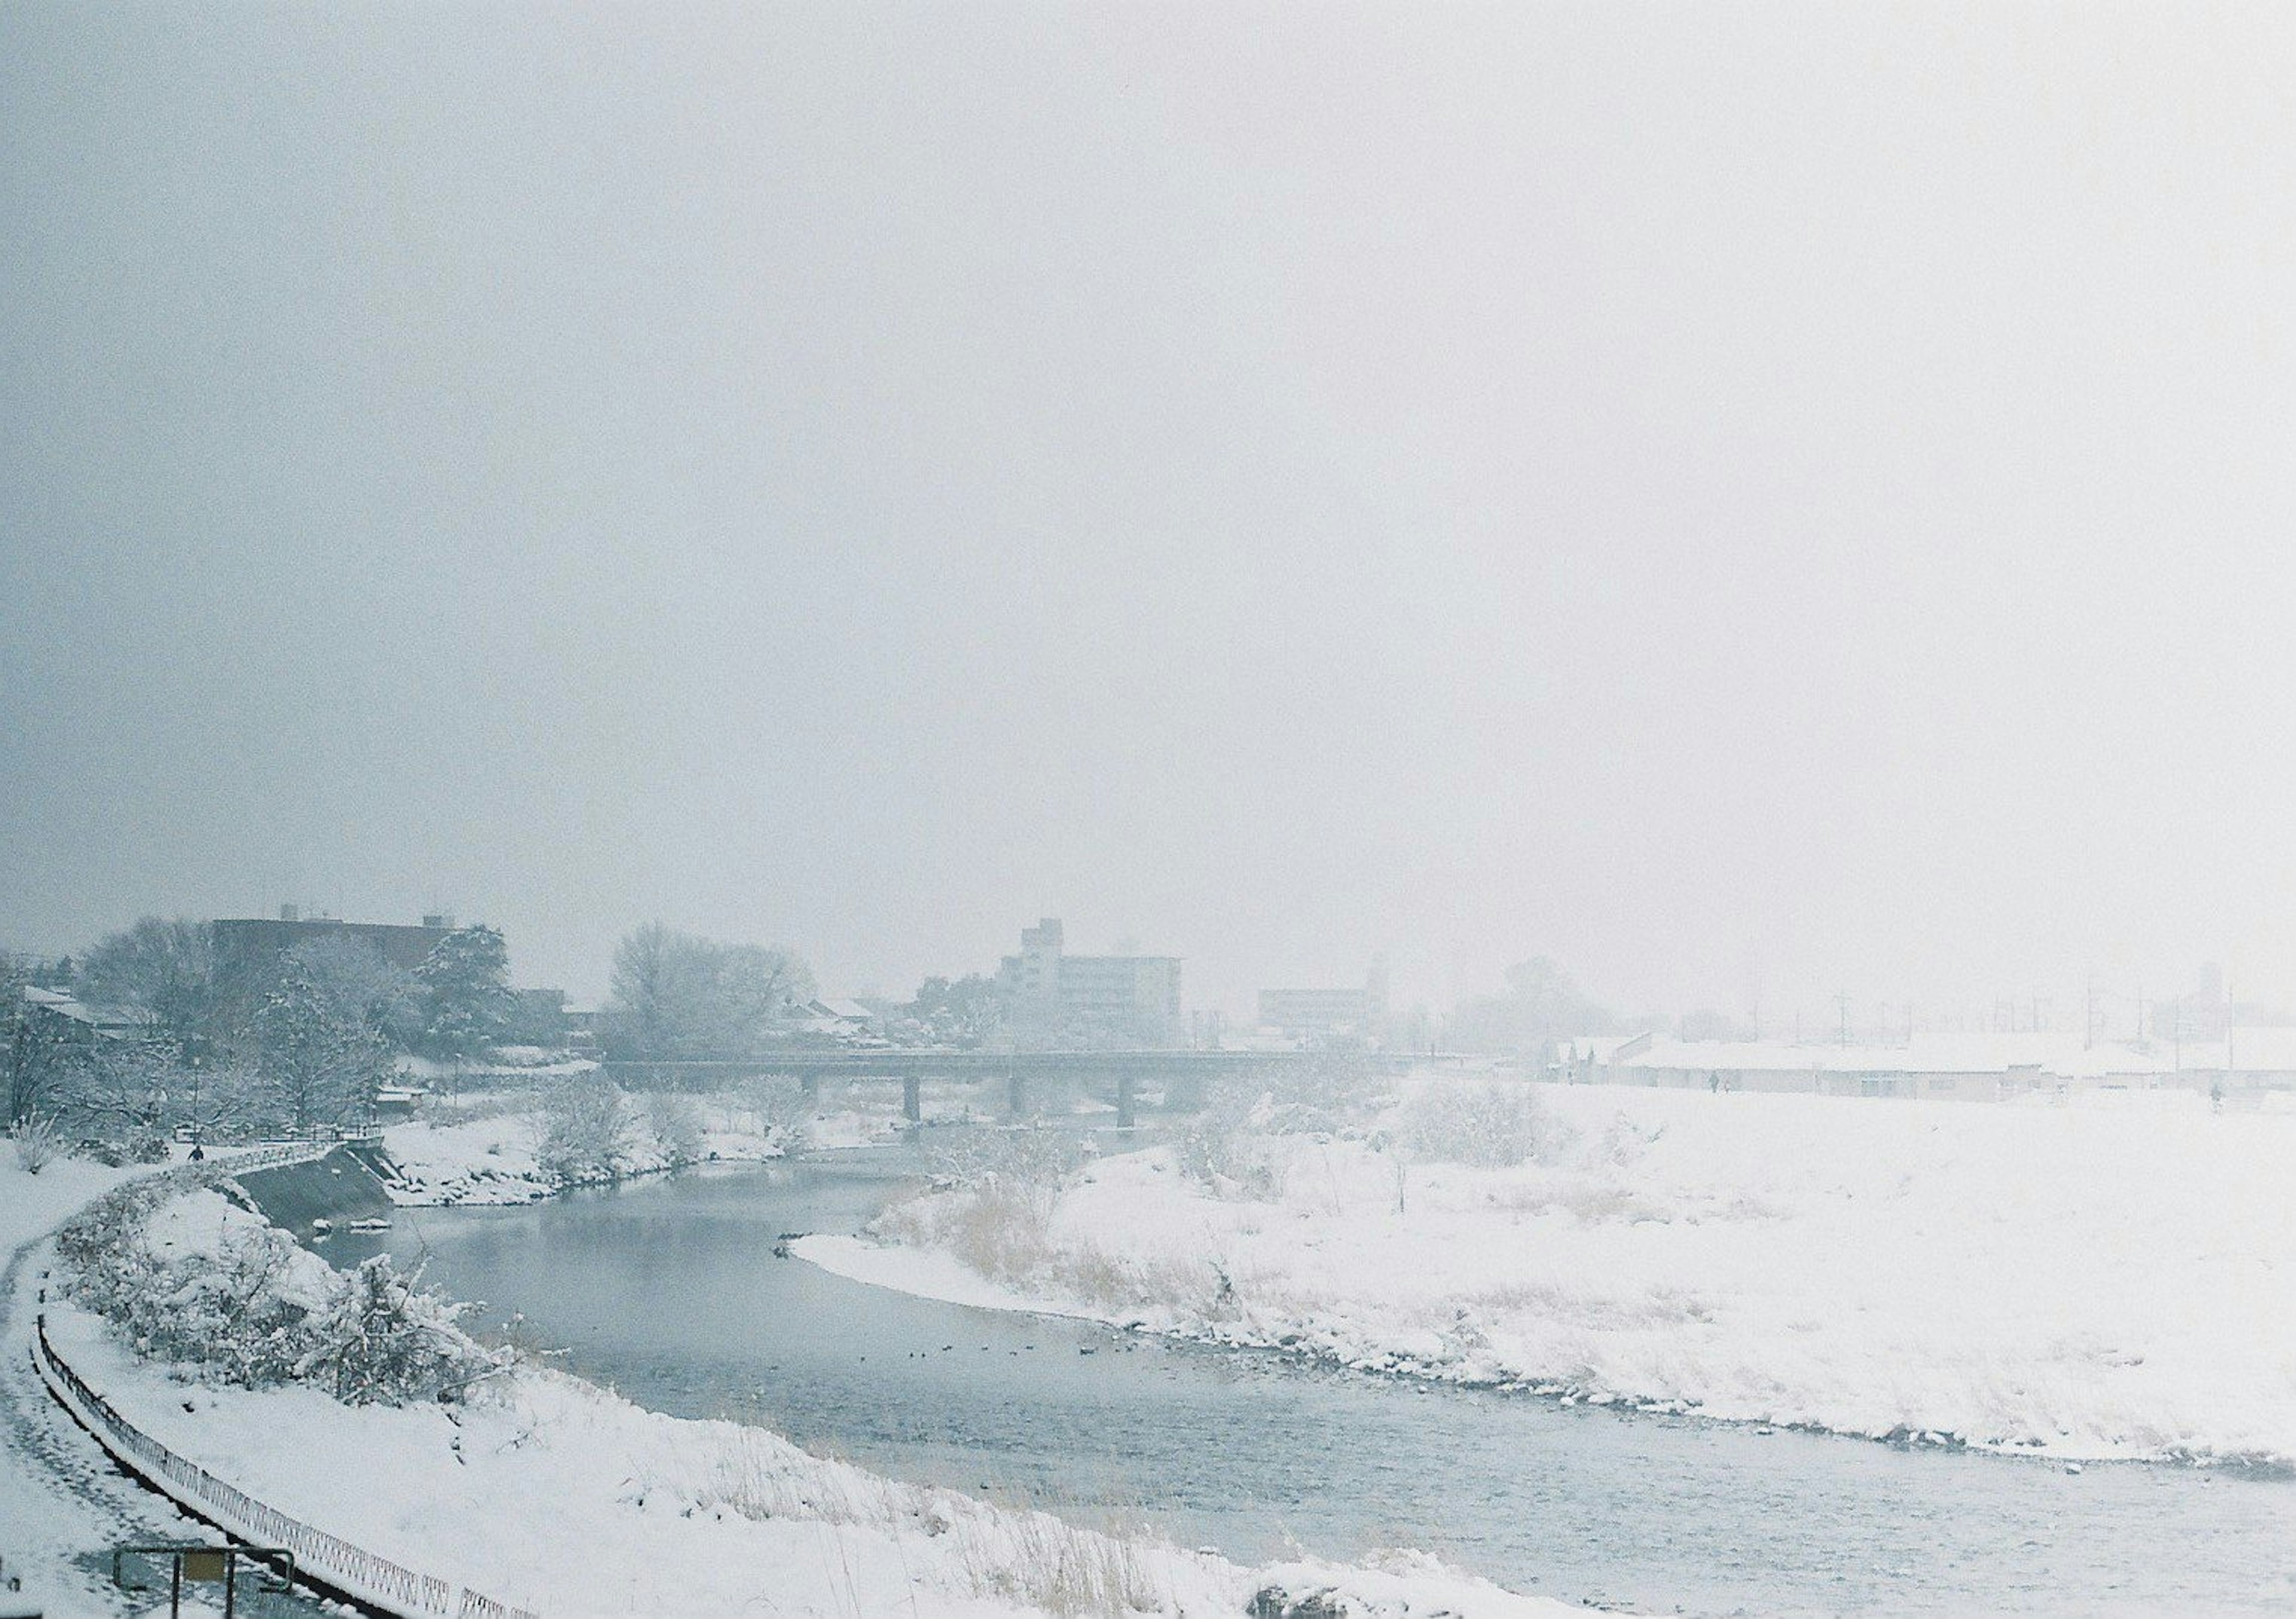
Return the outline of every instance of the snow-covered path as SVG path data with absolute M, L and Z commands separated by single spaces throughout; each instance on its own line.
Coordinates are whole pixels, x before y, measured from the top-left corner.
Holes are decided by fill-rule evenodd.
M 0 1171 L 0 1239 L 14 1239 L 0 1274 L 0 1555 L 52 1619 L 109 1619 L 140 1609 L 78 1559 L 118 1545 L 178 1541 L 210 1541 L 215 1534 L 119 1472 L 100 1449 L 51 1398 L 31 1367 L 30 1345 L 53 1229 L 78 1206 L 127 1176 L 69 1160 L 53 1165 L 39 1177 L 26 1176 L 12 1164 Z M 300 1597 L 271 1599 L 268 1611 L 324 1613 L 316 1602 Z

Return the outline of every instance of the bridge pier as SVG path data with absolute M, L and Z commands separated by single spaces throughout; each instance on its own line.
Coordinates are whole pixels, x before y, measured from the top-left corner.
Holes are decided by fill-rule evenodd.
M 922 1123 L 921 1090 L 921 1076 L 913 1073 L 903 1077 L 903 1109 L 905 1120 L 912 1124 Z
M 1021 1072 L 1014 1070 L 1008 1075 L 1007 1111 L 1008 1117 L 1018 1118 L 1023 1116 L 1027 1111 L 1028 1100 L 1026 1080 Z
M 1116 1094 L 1117 1128 L 1128 1130 L 1134 1128 L 1136 1124 L 1135 1103 L 1136 1077 L 1128 1069 L 1119 1074 L 1116 1083 Z

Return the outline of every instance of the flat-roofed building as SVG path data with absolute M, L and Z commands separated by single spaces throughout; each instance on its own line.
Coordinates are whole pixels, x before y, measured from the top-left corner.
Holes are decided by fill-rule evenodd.
M 1387 1015 L 1387 986 L 1384 963 L 1374 963 L 1363 985 L 1356 987 L 1263 989 L 1259 995 L 1259 1025 L 1288 1035 L 1352 1034 L 1365 1038 L 1375 1037 Z
M 996 982 L 1005 1005 L 1007 1028 L 1023 1037 L 1127 1038 L 1156 1043 L 1176 1043 L 1181 1034 L 1181 958 L 1131 953 L 1078 955 L 1066 953 L 1061 919 L 1048 918 L 1022 931 L 1021 952 L 1001 959 Z

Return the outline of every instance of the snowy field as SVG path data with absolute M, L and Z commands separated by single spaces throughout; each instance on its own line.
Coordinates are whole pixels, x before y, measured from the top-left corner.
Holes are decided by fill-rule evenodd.
M 1517 1167 L 1471 1168 L 1403 1147 L 1399 1118 L 1377 1144 L 1309 1135 L 1259 1135 L 1238 1149 L 1251 1172 L 1212 1190 L 1163 1148 L 1097 1162 L 1054 1198 L 943 1190 L 893 1210 L 877 1233 L 898 1247 L 824 1235 L 798 1245 L 800 1255 L 853 1278 L 964 1302 L 1036 1307 L 1166 1331 L 1290 1348 L 1354 1365 L 1463 1381 L 1536 1386 L 1570 1399 L 1645 1403 L 1731 1419 L 2085 1458 L 2296 1460 L 2296 1116 L 2210 1112 L 2203 1098 L 2169 1094 L 2001 1106 L 1539 1085 L 1538 1149 Z

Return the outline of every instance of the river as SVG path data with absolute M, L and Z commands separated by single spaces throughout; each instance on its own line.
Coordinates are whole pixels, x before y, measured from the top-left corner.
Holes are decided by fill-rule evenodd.
M 2076 1475 L 2046 1462 L 1562 1405 L 1540 1397 L 1419 1385 L 1305 1365 L 1275 1353 L 1168 1343 L 1069 1321 L 955 1307 L 850 1282 L 772 1253 L 780 1232 L 856 1231 L 896 1191 L 914 1162 L 898 1149 L 789 1165 L 712 1169 L 510 1209 L 402 1210 L 389 1234 L 334 1237 L 324 1247 L 339 1264 L 380 1251 L 428 1263 L 428 1280 L 541 1344 L 563 1349 L 569 1369 L 670 1415 L 748 1419 L 907 1480 L 1011 1491 L 1089 1521 L 1144 1519 L 1183 1541 L 1259 1562 L 1294 1546 L 1343 1559 L 1382 1546 L 1419 1546 L 1513 1588 L 1665 1614 L 2285 1614 L 2296 1606 L 2296 1482 L 2282 1475 L 2136 1465 L 2093 1466 Z

